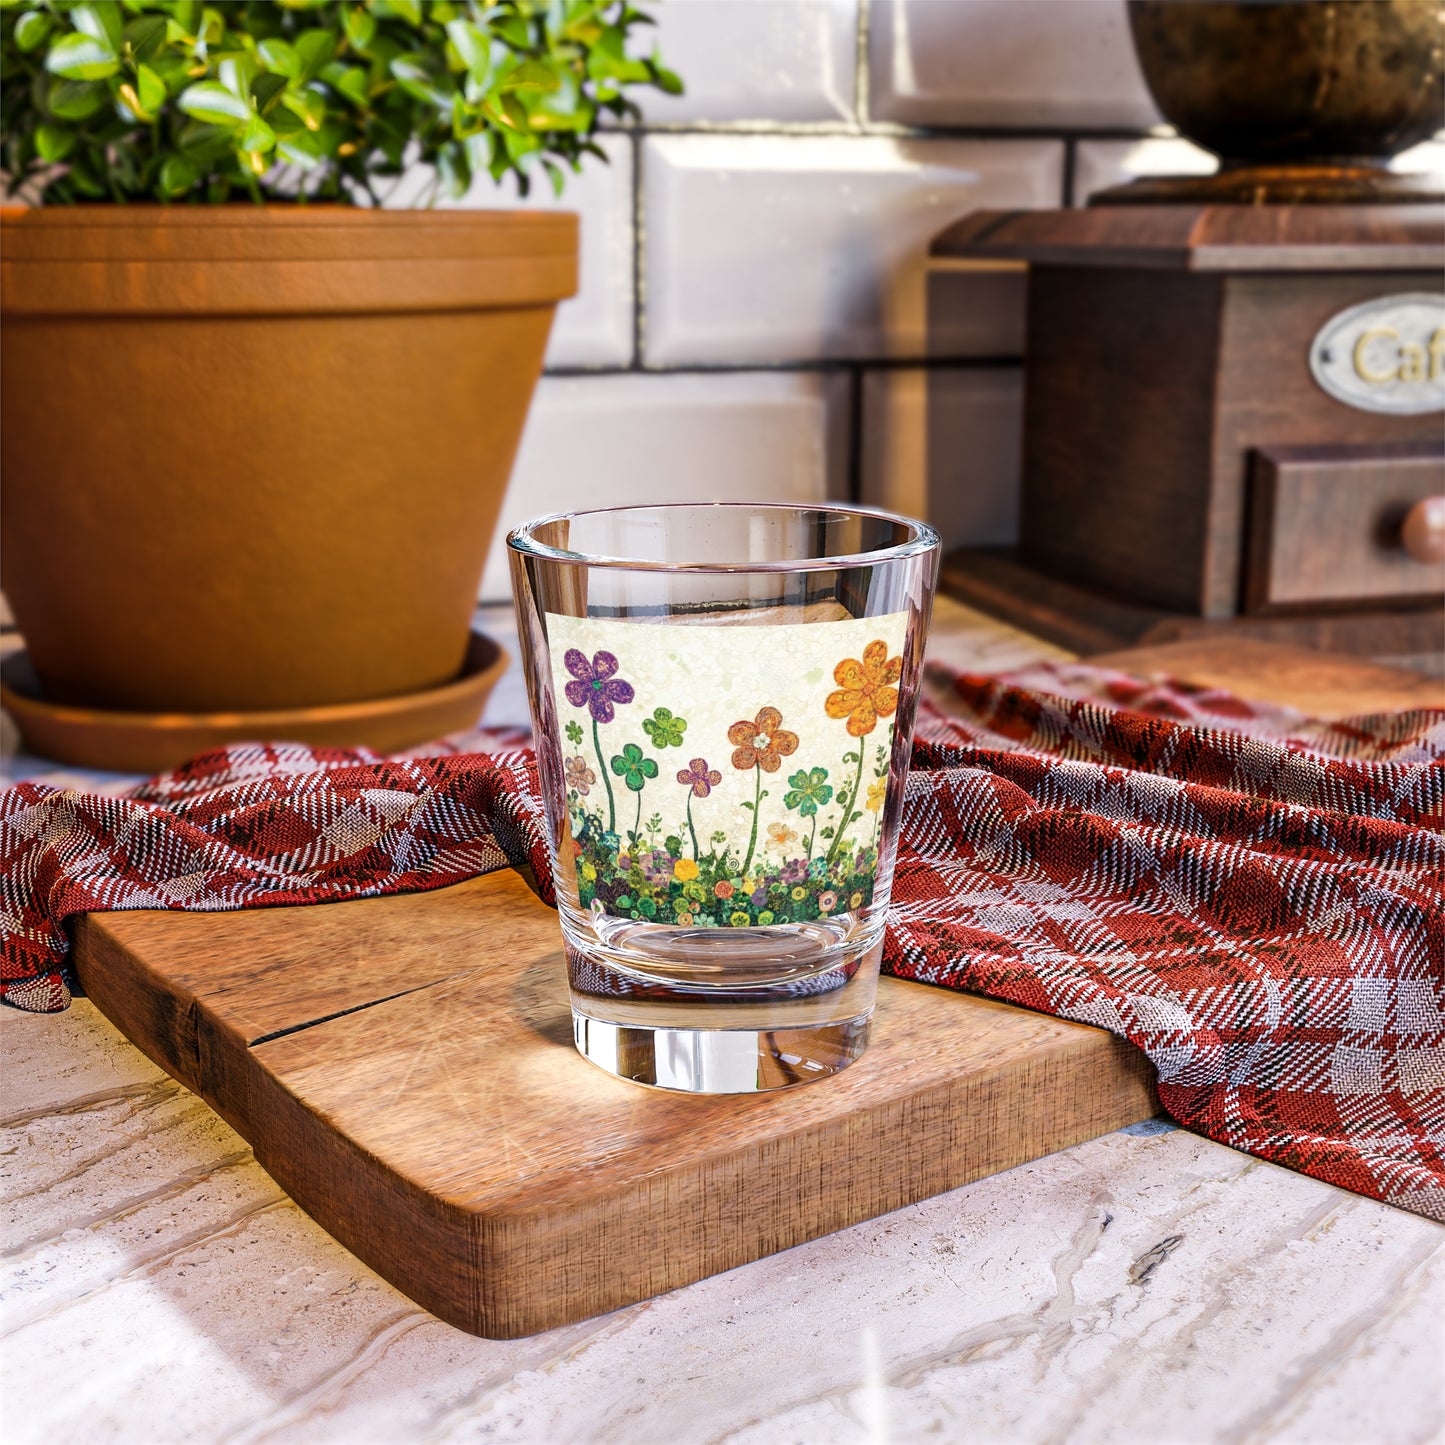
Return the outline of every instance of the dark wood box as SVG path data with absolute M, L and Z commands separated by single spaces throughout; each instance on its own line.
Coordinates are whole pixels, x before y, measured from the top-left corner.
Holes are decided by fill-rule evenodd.
M 1039 628 L 1039 582 L 1078 590 L 1059 604 L 1067 614 L 1095 599 L 1135 614 L 1107 640 L 1133 641 L 1149 635 L 1149 625 L 1191 620 L 1236 625 L 1273 618 L 1265 634 L 1318 644 L 1327 632 L 1341 646 L 1341 612 L 1384 621 L 1347 630 L 1365 650 L 1415 653 L 1440 635 L 1440 570 L 1409 560 L 1388 533 L 1389 517 L 1398 531 L 1401 499 L 1445 491 L 1441 412 L 1386 414 L 1348 404 L 1324 389 L 1311 372 L 1310 349 L 1321 327 L 1350 307 L 1387 295 L 1440 292 L 1445 210 L 1427 205 L 1368 207 L 1201 207 L 1176 205 L 1056 212 L 977 213 L 937 239 L 934 255 L 1021 259 L 1030 262 L 1020 534 L 1016 555 L 981 558 L 993 580 L 966 600 L 996 604 L 1012 587 L 1032 610 L 1027 623 Z M 1346 560 L 1327 595 L 1307 599 L 1295 583 L 1268 581 L 1272 556 L 1299 555 L 1316 543 L 1320 557 Z M 1327 459 L 1329 472 L 1302 483 L 1303 448 Z M 971 553 L 947 569 L 950 581 L 979 570 Z

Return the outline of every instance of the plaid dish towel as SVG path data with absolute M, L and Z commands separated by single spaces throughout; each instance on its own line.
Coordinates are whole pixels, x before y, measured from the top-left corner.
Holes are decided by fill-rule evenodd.
M 1158 1068 L 1160 1102 L 1176 1120 L 1220 1142 L 1438 1220 L 1445 1210 L 1445 711 L 1423 710 L 1325 723 L 1221 693 L 1065 663 L 994 678 L 933 670 L 915 741 L 884 967 L 897 976 L 979 993 L 1111 1030 L 1138 1045 Z M 480 734 L 401 757 L 251 744 L 208 754 L 119 798 L 23 784 L 0 795 L 0 986 L 8 1003 L 40 1012 L 66 1007 L 64 919 L 83 910 L 161 908 L 212 911 L 319 902 L 441 887 L 524 858 L 547 880 L 547 843 L 532 759 L 518 735 Z

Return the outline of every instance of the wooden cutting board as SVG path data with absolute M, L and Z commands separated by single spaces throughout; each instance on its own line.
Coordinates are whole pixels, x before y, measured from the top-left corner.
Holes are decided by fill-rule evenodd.
M 1101 1031 L 973 997 L 883 978 L 872 1046 L 838 1078 L 774 1094 L 694 1098 L 644 1089 L 599 1072 L 573 1051 L 557 920 L 518 872 L 504 871 L 437 892 L 305 908 L 230 914 L 120 913 L 83 916 L 74 925 L 74 966 L 93 1001 L 148 1056 L 206 1100 L 252 1144 L 258 1160 L 320 1224 L 416 1302 L 463 1329 L 499 1339 L 523 1335 L 615 1309 L 1153 1115 L 1153 1071 L 1139 1051 Z M 1407 673 L 1383 681 L 1362 664 L 1343 682 L 1356 712 L 1412 681 Z M 1255 652 L 1262 693 L 1281 698 L 1279 660 Z M 1151 649 L 1147 667 L 1186 672 L 1187 658 Z

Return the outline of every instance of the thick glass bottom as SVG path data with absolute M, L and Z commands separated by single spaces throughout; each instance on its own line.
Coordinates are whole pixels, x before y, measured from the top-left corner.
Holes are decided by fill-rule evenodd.
M 828 1078 L 858 1058 L 867 1044 L 881 957 L 881 943 L 865 936 L 810 950 L 812 969 L 799 978 L 796 959 L 777 959 L 768 967 L 763 937 L 741 937 L 737 951 L 718 949 L 700 967 L 694 939 L 683 938 L 670 967 L 656 956 L 643 957 L 594 944 L 582 948 L 570 937 L 567 943 L 575 1044 L 583 1056 L 612 1074 L 654 1087 L 697 1093 L 736 1093 L 765 1091 Z M 771 938 L 786 954 L 797 947 L 797 936 L 773 931 Z
M 573 1010 L 574 1037 L 578 1051 L 593 1064 L 618 1077 L 662 1089 L 703 1094 L 729 1094 L 768 1091 L 829 1078 L 857 1059 L 866 1047 L 870 1029 L 869 1015 L 809 1027 L 769 1029 L 693 1029 L 610 1023 Z

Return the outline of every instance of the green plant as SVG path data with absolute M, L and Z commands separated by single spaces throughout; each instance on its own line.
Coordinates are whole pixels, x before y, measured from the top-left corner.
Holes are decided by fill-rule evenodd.
M 379 199 L 372 183 L 418 161 L 434 166 L 439 188 L 460 196 L 478 173 L 515 174 L 523 195 L 539 165 L 560 193 L 565 165 L 577 170 L 583 153 L 603 154 L 592 139 L 600 118 L 636 116 L 627 87 L 648 84 L 676 94 L 682 85 L 657 59 L 628 54 L 636 30 L 651 19 L 625 0 L 237 0 L 207 6 L 191 0 L 0 0 L 0 153 L 12 192 L 28 181 L 53 201 L 146 200 Z

